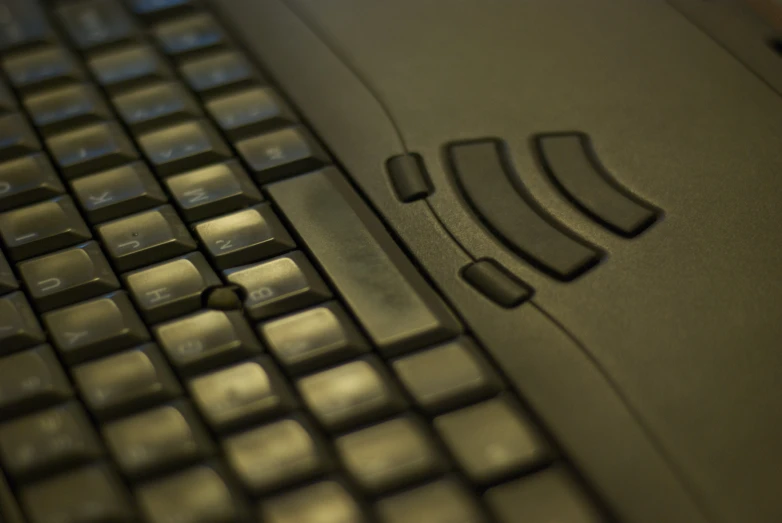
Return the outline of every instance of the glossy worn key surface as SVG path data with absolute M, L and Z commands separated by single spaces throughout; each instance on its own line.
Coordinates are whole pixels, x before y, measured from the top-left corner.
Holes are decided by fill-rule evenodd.
M 0 236 L 12 258 L 18 261 L 64 248 L 90 239 L 91 234 L 72 201 L 68 196 L 62 196 L 57 198 L 13 210 L 0 214 Z
M 173 398 L 180 394 L 181 390 L 177 381 L 157 347 L 151 343 L 137 348 L 77 366 L 71 370 L 74 381 L 90 411 L 96 416 L 102 419 L 114 418 Z
M 291 409 L 294 403 L 290 391 L 272 362 L 267 357 L 254 360 L 228 367 L 196 378 L 190 381 L 190 393 L 197 407 L 213 430 L 220 432 L 228 431 Z
M 434 421 L 435 427 L 446 444 L 469 479 L 479 484 L 490 484 L 506 478 L 548 464 L 552 457 L 552 451 L 535 426 L 514 402 L 505 397 L 501 397 L 437 417 Z
M 273 315 L 282 314 L 321 302 L 331 297 L 331 292 L 303 254 L 299 251 L 261 263 L 237 268 L 224 272 L 227 280 L 242 287 L 246 291 L 245 307 L 249 315 L 254 319 L 262 319 Z
M 125 10 L 120 0 L 81 0 L 73 3 L 67 3 L 58 7 L 56 13 L 67 34 L 79 49 L 86 51 L 95 49 L 99 47 L 128 40 L 135 36 L 136 31 L 133 22 Z
M 377 503 L 377 507 L 381 523 L 488 523 L 486 519 L 473 496 L 472 492 L 459 483 L 452 479 L 443 479 L 381 500 Z
M 102 224 L 96 230 L 114 263 L 120 271 L 126 271 L 159 262 L 195 250 L 197 245 L 171 205 L 160 207 Z
M 234 211 L 262 201 L 262 197 L 258 189 L 248 176 L 239 162 L 234 159 L 229 161 L 212 165 L 166 178 L 165 183 L 178 207 L 187 221 L 197 221 Z
M 106 103 L 96 89 L 86 84 L 71 84 L 52 90 L 47 90 L 35 95 L 25 97 L 24 105 L 36 127 L 46 136 L 65 131 L 83 125 L 109 119 L 111 114 Z
M 227 438 L 222 444 L 229 464 L 240 480 L 249 491 L 258 494 L 293 484 L 313 477 L 327 469 L 327 459 L 322 448 L 309 428 L 297 419 L 283 419 Z
M 140 413 L 105 425 L 102 432 L 108 447 L 123 474 L 134 479 L 162 473 L 194 462 L 212 453 L 212 445 L 207 434 L 189 405 L 182 401 Z
M 223 473 L 209 465 L 200 465 L 160 480 L 146 483 L 137 490 L 137 497 L 146 523 L 170 523 L 174 520 L 178 523 L 234 523 L 245 520 L 243 516 L 244 510 L 238 496 L 234 495 L 230 486 Z
M 323 305 L 264 323 L 258 328 L 270 351 L 289 373 L 296 374 L 314 370 L 345 359 L 362 355 L 370 350 L 368 344 L 340 305 L 335 302 L 330 302 Z
M 141 313 L 150 322 L 159 322 L 196 311 L 201 307 L 202 295 L 208 288 L 219 286 L 222 282 L 212 270 L 201 253 L 195 252 L 182 257 L 155 265 L 126 274 L 123 278 Z
M 419 407 L 430 413 L 438 413 L 482 400 L 497 393 L 503 388 L 499 378 L 471 339 L 463 337 L 443 345 L 421 351 L 409 356 L 395 360 L 392 366 L 398 378 Z
M 218 268 L 226 269 L 271 258 L 294 248 L 295 244 L 269 204 L 261 204 L 253 207 L 196 224 L 195 231 L 199 239 L 211 256 Z
M 53 405 L 69 398 L 73 395 L 69 382 L 52 349 L 47 345 L 42 345 L 31 349 L 0 358 L 0 420 L 5 420 L 18 415 L 30 412 L 39 408 Z
M 328 157 L 305 130 L 300 125 L 270 132 L 237 142 L 235 146 L 242 158 L 249 166 L 256 180 L 261 184 L 269 183 L 290 176 L 321 168 L 328 163 Z
M 92 56 L 87 62 L 90 69 L 100 85 L 112 93 L 118 93 L 122 91 L 144 85 L 155 81 L 166 80 L 171 77 L 171 71 L 157 52 L 149 45 L 137 43 L 106 51 Z
M 253 87 L 237 92 L 229 93 L 206 102 L 206 108 L 221 129 L 233 140 L 291 125 L 297 122 L 291 110 L 270 87 Z
M 46 311 L 92 298 L 119 288 L 119 282 L 97 243 L 90 242 L 23 262 L 18 265 L 19 272 L 39 310 Z
M 41 146 L 32 128 L 25 117 L 18 113 L 9 113 L 11 114 L 0 115 L 0 161 L 6 161 L 30 153 L 36 152 L 40 150 Z
M 8 474 L 18 481 L 29 480 L 42 475 L 55 473 L 62 469 L 90 461 L 100 456 L 103 452 L 102 445 L 82 407 L 76 403 L 70 403 L 49 409 L 0 425 L 0 460 Z
M 265 523 L 367 523 L 368 520 L 354 497 L 341 484 L 334 481 L 322 481 L 305 487 L 273 497 L 264 499 L 259 505 L 259 516 Z
M 53 168 L 47 156 L 41 152 L 0 163 L 0 211 L 4 211 L 65 194 L 65 189 L 59 177 Z
M 308 247 L 329 279 L 334 283 L 349 310 L 357 319 L 375 346 L 385 355 L 393 355 L 449 339 L 462 330 L 457 320 L 396 244 L 377 217 L 349 184 L 343 174 L 334 167 L 271 184 L 267 189 L 269 195 L 300 240 Z
M 180 72 L 191 89 L 200 94 L 216 94 L 225 90 L 245 86 L 259 79 L 259 75 L 245 57 L 234 51 L 225 51 L 214 53 L 210 53 L 202 57 L 198 57 L 186 60 L 180 67 Z
M 71 53 L 62 47 L 57 46 L 38 49 L 34 49 L 7 57 L 2 60 L 2 65 L 6 72 L 12 85 L 23 93 L 29 93 L 46 88 L 51 88 L 84 80 L 85 72 Z
M 210 124 L 204 120 L 195 120 L 173 125 L 162 129 L 142 134 L 138 139 L 140 146 L 158 174 L 165 176 L 200 167 L 210 163 L 228 159 L 231 155 L 227 146 Z
M 21 490 L 20 497 L 31 523 L 133 523 L 136 519 L 124 487 L 111 469 L 102 463 L 68 472 L 34 484 Z
M 151 85 L 145 85 L 133 90 L 127 91 L 113 97 L 113 103 L 122 120 L 136 132 L 145 132 L 153 129 L 199 117 L 202 113 L 200 108 L 191 94 L 187 92 L 178 84 L 171 82 L 158 82 Z
M 337 438 L 335 443 L 341 459 L 356 483 L 366 491 L 377 494 L 412 483 L 445 471 L 445 461 L 429 436 L 413 418 L 404 417 L 390 420 Z
M 241 311 L 225 311 L 207 310 L 163 324 L 155 328 L 155 334 L 163 351 L 177 370 L 183 374 L 191 374 L 250 357 L 261 352 L 261 346 L 244 317 Z
M 197 51 L 201 51 L 225 44 L 226 37 L 216 20 L 207 13 L 200 12 L 167 21 L 158 25 L 153 29 L 153 33 L 164 53 L 179 56 Z
M 46 143 L 56 163 L 65 177 L 69 179 L 118 166 L 124 163 L 137 159 L 138 155 L 136 150 L 122 128 L 116 122 L 109 121 L 94 124 L 76 129 L 47 138 Z
M 22 292 L 14 292 L 0 297 L 0 355 L 8 354 L 24 348 L 31 347 L 45 341 L 45 335 L 27 299 Z
M 91 222 L 98 223 L 135 213 L 165 203 L 167 198 L 160 186 L 143 162 L 134 162 L 116 168 L 79 178 L 70 183 L 77 200 Z
M 372 357 L 354 361 L 299 379 L 297 385 L 300 395 L 313 415 L 323 426 L 332 431 L 339 431 L 398 412 L 405 407 L 404 399 L 388 379 L 377 360 Z
M 125 292 L 117 291 L 106 296 L 48 313 L 43 316 L 43 320 L 61 356 L 69 363 L 76 363 L 138 345 L 150 339 L 149 333 L 139 317 Z

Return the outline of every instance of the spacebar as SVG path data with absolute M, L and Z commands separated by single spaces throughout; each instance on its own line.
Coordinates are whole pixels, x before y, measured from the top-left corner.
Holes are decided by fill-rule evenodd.
M 377 218 L 335 167 L 322 170 L 269 185 L 268 193 L 296 232 L 379 350 L 387 356 L 443 340 L 458 334 L 461 328 L 453 315 L 400 249 Z

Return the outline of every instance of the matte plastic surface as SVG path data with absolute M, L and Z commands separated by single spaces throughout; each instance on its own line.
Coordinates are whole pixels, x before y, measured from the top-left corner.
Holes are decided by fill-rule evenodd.
M 260 0 L 221 0 L 215 4 L 290 97 L 427 274 L 468 324 L 621 522 L 777 522 L 782 520 L 779 486 L 782 481 L 782 398 L 779 387 L 782 292 L 782 205 L 782 148 L 782 102 L 777 93 L 669 4 L 639 0 L 462 1 Z M 559 283 L 530 266 L 494 238 L 460 199 L 444 157 L 445 143 L 489 137 L 505 139 L 519 176 L 537 202 L 576 233 L 609 253 L 607 260 L 572 283 Z M 585 217 L 557 190 L 535 160 L 530 139 L 536 134 L 570 130 L 588 132 L 605 169 L 633 194 L 666 210 L 664 219 L 634 240 L 621 239 Z M 466 284 L 459 276 L 460 268 L 482 257 L 493 257 L 536 290 L 533 300 L 515 309 L 503 310 Z M 385 171 L 386 158 L 408 152 L 421 154 L 435 190 L 427 199 L 405 204 L 398 201 Z

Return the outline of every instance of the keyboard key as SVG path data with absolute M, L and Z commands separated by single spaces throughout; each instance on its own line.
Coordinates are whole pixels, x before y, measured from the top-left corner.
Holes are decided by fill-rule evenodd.
M 235 148 L 250 168 L 257 182 L 261 184 L 266 184 L 290 176 L 321 168 L 329 162 L 328 157 L 303 128 L 296 126 L 271 132 L 237 142 Z
M 114 105 L 122 119 L 135 132 L 145 132 L 164 125 L 168 125 L 200 117 L 202 113 L 194 98 L 179 85 L 171 82 L 164 82 L 142 87 L 118 95 L 113 98 Z
M 4 68 L 12 85 L 23 93 L 30 93 L 37 90 L 48 88 L 52 88 L 70 83 L 77 83 L 84 79 L 85 75 L 84 71 L 74 56 L 62 47 L 49 47 L 45 48 L 32 50 L 5 58 L 2 62 Z
M 213 467 L 201 465 L 157 481 L 146 483 L 137 492 L 137 498 L 148 523 L 234 523 L 247 520 L 243 517 L 244 510 L 240 501 L 233 493 L 224 476 Z
M 179 385 L 163 357 L 153 344 L 147 344 L 137 348 L 77 366 L 72 369 L 73 379 L 85 403 L 93 414 L 100 419 L 107 419 L 127 414 L 176 397 L 182 392 Z
M 199 460 L 212 453 L 212 445 L 205 430 L 190 407 L 184 403 L 180 402 L 144 412 L 121 420 L 110 423 L 103 428 L 103 435 L 110 450 L 121 470 L 129 478 L 136 479 L 164 472 Z
M 363 515 L 360 507 L 352 495 L 348 493 L 342 485 L 333 481 L 323 481 L 271 498 L 266 498 L 260 504 L 259 519 L 267 523 L 365 523 L 369 520 Z
M 55 40 L 55 35 L 47 20 L 47 16 L 39 3 L 28 0 L 4 0 L 2 22 L 0 26 L 0 50 L 4 53 L 33 45 L 49 43 Z
M 168 175 L 200 167 L 209 163 L 227 160 L 231 155 L 227 146 L 209 123 L 203 120 L 196 120 L 183 123 L 141 135 L 138 139 L 139 144 L 159 175 Z
M 363 489 L 371 493 L 377 494 L 401 487 L 445 471 L 445 462 L 439 451 L 420 425 L 409 418 L 398 418 L 339 437 L 335 443 L 339 456 L 356 483 Z
M 94 123 L 110 118 L 110 112 L 101 95 L 93 88 L 85 84 L 73 84 L 26 97 L 24 101 L 24 105 L 36 127 L 45 135 L 51 135 L 83 125 Z
M 190 383 L 190 392 L 193 400 L 212 429 L 219 432 L 225 432 L 291 409 L 293 405 L 293 398 L 281 376 L 270 360 L 266 358 L 259 359 L 231 366 L 194 379 Z
M 194 227 L 202 245 L 204 245 L 219 269 L 226 269 L 267 259 L 295 248 L 295 244 L 274 212 L 269 204 L 262 204 L 200 223 Z
M 31 347 L 45 341 L 45 335 L 41 329 L 36 316 L 22 292 L 15 292 L 10 294 L 0 297 L 0 355 L 14 352 L 18 350 Z
M 223 311 L 209 310 L 169 322 L 156 327 L 155 334 L 168 359 L 181 374 L 190 374 L 202 371 L 253 356 L 261 352 L 261 346 L 240 311 L 227 312 Z
M 102 454 L 103 450 L 97 436 L 81 406 L 75 403 L 66 404 L 0 425 L 0 456 L 4 469 L 13 478 L 20 481 L 55 472 L 67 467 L 83 463 L 97 458 Z
M 339 304 L 330 302 L 320 306 L 265 323 L 259 329 L 270 351 L 289 373 L 294 374 L 315 370 L 340 361 L 361 355 L 369 351 L 368 345 L 353 323 Z
M 22 489 L 20 497 L 31 523 L 131 523 L 136 521 L 124 487 L 112 471 L 106 465 L 95 465 L 66 473 Z
M 434 425 L 442 438 L 470 480 L 482 485 L 494 483 L 515 474 L 539 467 L 547 463 L 551 458 L 551 451 L 533 423 L 507 398 L 498 398 L 434 418 Z
M 211 53 L 206 56 L 187 60 L 180 67 L 180 72 L 191 89 L 200 94 L 216 94 L 227 89 L 243 87 L 258 80 L 258 74 L 255 69 L 240 53 L 233 51 L 225 51 L 216 53 Z
M 0 212 L 61 195 L 65 192 L 65 188 L 53 168 L 47 156 L 42 153 L 37 153 L 0 164 Z
M 134 44 L 95 55 L 86 62 L 99 84 L 112 93 L 118 93 L 124 90 L 141 86 L 157 81 L 168 80 L 172 75 L 171 71 L 163 60 L 153 48 L 145 44 Z
M 392 364 L 398 378 L 419 407 L 432 414 L 446 411 L 485 399 L 500 392 L 502 385 L 499 378 L 479 352 L 473 341 L 467 338 L 461 338 L 452 342 L 396 360 Z
M 327 458 L 323 449 L 310 430 L 299 421 L 292 419 L 285 419 L 227 438 L 223 444 L 227 461 L 247 490 L 256 494 L 260 494 L 312 478 L 327 469 Z
M 8 356 L 0 358 L 0 419 L 4 420 L 17 415 L 26 413 L 39 408 L 56 404 L 69 398 L 73 395 L 69 382 L 51 348 L 47 345 L 42 345 L 35 348 Z
M 225 272 L 227 280 L 241 287 L 246 291 L 245 307 L 251 318 L 257 320 L 314 305 L 331 297 L 330 291 L 310 263 L 301 252 L 296 252 L 265 262 L 230 270 Z
M 91 222 L 98 223 L 135 213 L 164 203 L 168 200 L 162 189 L 143 162 L 134 162 L 116 168 L 79 178 L 70 183 L 77 200 Z
M 97 227 L 97 232 L 119 271 L 126 271 L 148 265 L 195 250 L 196 244 L 187 229 L 171 206 L 167 205 L 106 223 Z
M 91 235 L 89 230 L 69 197 L 64 196 L 0 214 L 0 235 L 12 258 L 17 261 L 61 249 L 90 239 Z
M 253 87 L 242 91 L 228 94 L 211 100 L 206 103 L 207 110 L 222 130 L 233 140 L 268 131 L 278 128 L 286 127 L 296 123 L 296 119 L 290 109 L 270 87 Z
M 236 159 L 230 161 L 213 165 L 166 178 L 165 183 L 186 220 L 191 222 L 208 218 L 247 207 L 261 201 L 262 197 L 259 191 Z
M 0 295 L 19 289 L 19 283 L 8 262 L 1 250 L 0 253 Z
M 5 161 L 20 156 L 41 150 L 41 146 L 33 130 L 25 118 L 18 113 L 12 113 L 0 116 L 0 161 Z
M 488 523 L 487 519 L 482 515 L 481 510 L 474 499 L 471 492 L 457 482 L 445 479 L 381 500 L 377 505 L 381 523 Z M 534 519 L 530 521 L 540 521 Z
M 156 323 L 196 311 L 201 307 L 202 293 L 211 287 L 217 287 L 222 283 L 212 270 L 201 253 L 196 252 L 185 256 L 130 273 L 124 276 L 125 282 L 129 289 L 142 314 L 149 322 Z
M 101 46 L 117 43 L 131 39 L 136 33 L 135 28 L 130 18 L 118 0 L 82 0 L 75 3 L 68 3 L 57 8 L 56 12 L 66 32 L 78 49 L 85 50 L 93 50 Z
M 216 47 L 224 44 L 226 40 L 224 33 L 215 19 L 207 13 L 201 12 L 178 18 L 159 24 L 153 29 L 153 33 L 164 53 L 171 55 L 180 55 Z
M 49 149 L 64 176 L 69 179 L 118 166 L 138 158 L 137 152 L 122 128 L 115 122 L 101 122 L 50 137 L 46 141 Z
M 374 357 L 361 360 L 353 361 L 325 371 L 299 379 L 297 385 L 299 392 L 312 414 L 323 426 L 332 431 L 340 431 L 396 413 L 405 407 L 404 399 L 389 380 Z
M 561 468 L 557 467 L 544 470 L 533 475 L 488 490 L 484 497 L 489 507 L 496 516 L 499 523 L 515 523 L 519 521 L 545 521 L 575 523 L 602 523 L 607 521 L 592 504 L 571 476 Z
M 150 339 L 149 333 L 124 292 L 115 292 L 106 296 L 45 314 L 43 320 L 59 352 L 66 361 L 72 364 L 120 350 L 138 345 Z
M 458 321 L 386 231 L 384 226 L 350 185 L 343 174 L 334 168 L 327 169 L 275 183 L 268 187 L 269 194 L 298 237 L 308 248 L 343 297 L 346 307 L 356 318 L 373 344 L 383 355 L 392 355 L 451 339 L 461 331 Z
M 97 243 L 89 242 L 78 246 L 26 261 L 18 265 L 19 272 L 39 310 L 46 311 L 95 297 L 119 288 L 119 283 Z

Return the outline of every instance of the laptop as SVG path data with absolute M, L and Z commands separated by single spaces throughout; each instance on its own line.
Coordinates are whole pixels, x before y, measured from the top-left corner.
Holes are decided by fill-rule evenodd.
M 0 522 L 5 523 L 777 523 L 782 521 L 782 247 L 782 22 L 782 5 L 774 0 L 522 0 L 0 0 Z

